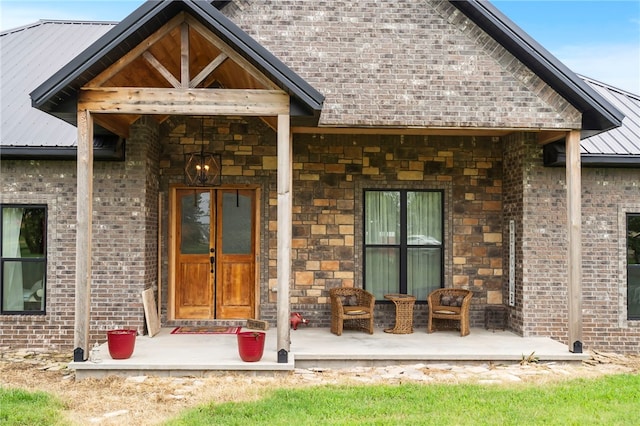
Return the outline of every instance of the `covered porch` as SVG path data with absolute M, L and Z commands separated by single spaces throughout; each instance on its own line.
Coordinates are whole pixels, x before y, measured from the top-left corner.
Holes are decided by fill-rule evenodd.
M 417 332 L 410 336 L 362 335 L 334 336 L 324 329 L 289 332 L 289 310 L 321 309 L 327 288 L 337 285 L 359 286 L 363 275 L 353 261 L 359 248 L 361 207 L 355 197 L 368 185 L 421 189 L 426 186 L 449 191 L 446 222 L 450 244 L 444 276 L 448 286 L 474 286 L 481 289 L 477 304 L 500 304 L 507 293 L 502 287 L 502 242 L 509 235 L 510 260 L 521 255 L 515 237 L 489 220 L 493 213 L 469 218 L 469 212 L 487 205 L 494 213 L 502 210 L 499 197 L 502 157 L 469 159 L 456 138 L 464 138 L 469 147 L 478 152 L 476 138 L 484 137 L 486 144 L 494 146 L 513 131 L 532 129 L 520 126 L 495 127 L 351 128 L 320 126 L 318 120 L 325 97 L 259 46 L 206 7 L 192 9 L 189 2 L 150 2 L 111 33 L 133 38 L 113 51 L 111 62 L 104 62 L 108 46 L 96 45 L 66 67 L 71 78 L 46 84 L 32 95 L 36 106 L 64 117 L 78 127 L 76 273 L 74 344 L 77 371 L 109 371 L 110 360 L 103 345 L 102 363 L 85 362 L 92 344 L 107 326 L 91 320 L 100 301 L 100 265 L 91 258 L 100 246 L 94 215 L 94 191 L 93 138 L 97 125 L 127 139 L 131 154 L 139 155 L 140 199 L 134 215 L 143 216 L 146 243 L 130 242 L 118 251 L 143 253 L 131 270 L 144 266 L 144 274 L 123 274 L 108 279 L 113 288 L 134 294 L 142 290 L 167 288 L 163 324 L 185 318 L 172 312 L 171 285 L 175 285 L 176 267 L 172 268 L 162 247 L 163 231 L 154 229 L 163 211 L 157 200 L 177 181 L 165 177 L 160 154 L 158 127 L 172 117 L 259 117 L 275 134 L 274 152 L 255 154 L 256 164 L 237 159 L 246 157 L 249 150 L 230 156 L 221 173 L 227 178 L 235 172 L 236 186 L 248 182 L 271 196 L 264 204 L 272 207 L 261 238 L 261 274 L 246 287 L 256 291 L 251 314 L 235 317 L 267 319 L 278 328 L 269 332 L 265 359 L 249 366 L 238 359 L 234 336 L 173 336 L 166 330 L 154 338 L 139 337 L 134 358 L 113 364 L 113 371 L 146 371 L 154 366 L 157 373 L 194 375 L 217 370 L 256 370 L 277 371 L 306 366 L 363 362 L 409 362 L 482 356 L 482 348 L 495 348 L 499 353 L 488 353 L 486 361 L 515 360 L 534 352 L 540 357 L 543 350 L 523 345 L 523 338 L 507 332 L 492 334 L 484 341 L 485 332 L 472 333 L 474 342 L 451 333 L 452 342 L 438 342 L 443 336 Z M 565 137 L 567 156 L 567 213 L 568 257 L 567 320 L 569 350 L 578 353 L 582 350 L 580 267 L 580 132 L 574 125 L 531 133 L 527 143 L 545 143 Z M 322 151 L 307 153 L 309 145 L 314 149 L 329 139 L 334 143 L 333 164 L 315 159 Z M 110 311 L 110 316 L 131 327 L 142 320 L 140 305 L 136 311 L 128 308 L 122 318 Z M 516 267 L 521 261 L 515 259 L 508 275 L 510 306 L 516 308 Z M 72 94 L 67 101 L 75 117 L 67 111 L 59 111 L 51 93 L 62 93 L 63 88 Z M 399 138 L 393 152 L 383 153 L 377 140 L 392 136 Z M 212 144 L 206 139 L 186 141 L 179 148 L 188 151 Z M 413 144 L 427 153 L 397 148 L 410 136 L 420 137 Z M 500 334 L 514 339 L 511 353 L 501 353 L 511 345 L 491 340 Z M 448 145 L 430 140 L 440 151 L 431 152 L 427 137 L 449 137 Z M 311 256 L 318 246 L 327 250 L 322 259 Z M 491 185 L 479 184 L 491 169 Z M 243 132 L 237 131 L 235 145 L 241 146 Z M 460 243 L 474 232 L 474 244 Z M 492 255 L 485 254 L 483 244 L 496 249 Z M 492 298 L 486 295 L 485 281 L 492 286 Z M 468 260 L 474 262 L 471 273 L 463 268 Z M 146 126 L 145 132 L 130 132 L 137 125 Z M 261 166 L 266 183 L 254 174 Z M 513 224 L 522 222 L 515 207 Z M 294 207 L 294 192 L 302 202 Z M 331 220 L 328 233 L 325 221 L 328 214 Z M 323 142 L 312 144 L 305 141 L 314 138 Z M 300 152 L 294 151 L 294 134 Z M 137 184 L 125 173 L 127 183 Z M 115 250 L 111 239 L 105 246 Z M 145 21 L 160 15 L 163 19 Z M 310 335 L 308 345 L 302 336 Z M 565 347 L 557 352 L 567 355 Z
M 115 360 L 110 357 L 106 342 L 99 346 L 93 355 L 97 357 L 96 361 L 72 362 L 68 367 L 75 370 L 77 379 L 105 377 L 110 375 L 127 376 L 185 376 L 204 377 L 209 375 L 233 373 L 250 374 L 284 374 L 298 368 L 326 369 L 425 363 L 516 363 L 533 354 L 541 362 L 579 362 L 589 358 L 589 354 L 567 352 L 565 344 L 546 337 L 521 337 L 508 331 L 473 328 L 468 336 L 461 338 L 458 331 L 438 331 L 428 335 L 424 329 L 417 329 L 411 334 L 388 334 L 377 328 L 372 336 L 358 331 L 345 330 L 342 336 L 336 336 L 325 328 L 300 328 L 291 332 L 291 352 L 287 363 L 277 363 L 277 329 L 267 330 L 264 355 L 259 362 L 244 362 L 239 358 L 236 336 L 232 334 L 213 335 L 197 334 L 171 335 L 172 328 L 163 328 L 156 336 L 137 336 L 134 354 L 129 359 Z

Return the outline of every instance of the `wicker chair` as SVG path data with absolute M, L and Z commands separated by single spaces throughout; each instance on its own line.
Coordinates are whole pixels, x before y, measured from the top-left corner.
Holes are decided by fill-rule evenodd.
M 374 308 L 375 300 L 374 295 L 360 288 L 353 288 L 342 287 L 330 289 L 331 313 L 331 332 L 340 336 L 344 328 L 349 329 L 361 330 L 373 335 L 374 319 Z
M 431 334 L 434 330 L 434 319 L 455 320 L 460 322 L 460 332 L 461 336 L 465 336 L 470 333 L 469 326 L 469 311 L 472 294 L 470 290 L 451 288 L 443 288 L 431 292 L 427 298 L 429 310 L 428 319 L 428 327 L 427 332 Z

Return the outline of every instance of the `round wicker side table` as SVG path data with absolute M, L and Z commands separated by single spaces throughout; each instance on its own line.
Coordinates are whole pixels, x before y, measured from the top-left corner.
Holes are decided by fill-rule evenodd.
M 416 297 L 411 295 L 403 294 L 384 294 L 385 299 L 391 300 L 395 304 L 396 312 L 395 327 L 384 329 L 384 332 L 396 334 L 409 334 L 413 333 L 413 310 Z

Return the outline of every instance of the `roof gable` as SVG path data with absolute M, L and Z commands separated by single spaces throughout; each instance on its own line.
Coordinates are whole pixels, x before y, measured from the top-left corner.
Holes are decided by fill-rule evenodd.
M 581 82 L 564 66 L 567 75 L 552 79 L 547 77 L 562 65 L 547 52 L 536 57 L 538 66 L 527 56 L 534 43 L 519 50 L 512 48 L 521 32 L 505 16 L 493 29 L 475 22 L 467 15 L 480 14 L 486 2 L 451 2 L 416 0 L 404 0 L 400 2 L 363 2 L 335 1 L 329 9 L 323 3 L 294 0 L 267 1 L 255 0 L 237 0 L 223 10 L 232 20 L 326 95 L 320 126 L 387 127 L 465 127 L 565 129 L 582 127 L 599 131 L 619 125 L 620 114 Z
M 349 56 L 351 47 L 347 42 L 337 46 L 336 56 L 343 53 L 358 69 L 345 69 L 357 81 L 374 82 L 375 90 L 362 90 L 342 75 L 330 76 L 332 69 L 324 63 L 316 63 L 316 47 L 310 39 L 298 40 L 288 28 L 281 29 L 277 25 L 291 25 L 292 22 L 267 22 L 275 31 L 284 31 L 285 42 L 276 43 L 279 55 L 300 74 L 295 73 L 206 1 L 148 1 L 69 64 L 32 92 L 33 105 L 75 124 L 76 91 L 179 13 L 187 12 L 292 96 L 292 114 L 318 116 L 325 98 L 305 81 L 311 82 L 330 96 L 342 88 L 349 102 L 325 105 L 323 114 L 335 114 L 333 119 L 320 124 L 338 126 L 346 125 L 446 127 L 451 125 L 526 128 L 545 128 L 544 123 L 501 123 L 499 117 L 516 117 L 532 110 L 551 117 L 568 113 L 570 118 L 576 115 L 556 100 L 527 98 L 522 86 L 515 88 L 519 97 L 506 96 L 498 100 L 498 116 L 489 110 L 477 111 L 473 104 L 463 102 L 478 95 L 483 89 L 483 84 L 478 84 L 470 90 L 453 92 L 439 82 L 443 79 L 460 80 L 458 75 L 446 75 L 453 67 L 446 68 L 453 52 L 449 51 L 446 56 L 434 59 L 445 61 L 440 74 L 421 75 L 422 80 L 412 78 L 425 70 L 407 70 L 390 85 L 377 84 L 376 76 L 384 70 L 385 65 L 363 71 L 361 62 Z M 451 1 L 452 5 L 460 10 L 480 28 L 533 71 L 532 75 L 542 80 L 582 115 L 583 136 L 588 136 L 620 125 L 623 115 L 585 84 L 491 5 L 476 1 L 461 2 Z M 392 22 L 385 16 L 370 18 L 382 33 L 413 25 L 407 21 L 428 12 L 426 5 L 437 8 L 444 2 L 405 2 L 413 6 L 419 4 L 422 10 L 398 15 Z M 252 6 L 269 12 L 291 2 L 259 2 L 245 0 L 231 3 L 224 8 L 230 15 L 239 10 L 233 21 L 247 24 L 242 15 Z M 321 35 L 323 43 L 331 43 L 334 33 L 321 33 L 315 22 L 334 18 L 317 15 L 303 17 L 311 22 L 294 22 L 301 25 L 311 25 L 316 35 Z M 374 105 L 380 109 L 377 115 L 360 121 L 350 119 L 362 105 Z M 424 120 L 425 114 L 431 108 L 438 114 L 448 114 L 451 119 L 435 116 L 435 120 Z M 559 119 L 553 126 L 574 128 L 573 120 Z M 398 119 L 388 119 L 389 111 L 395 107 L 401 114 Z M 294 61 L 300 59 L 307 62 L 308 70 L 303 72 Z M 424 64 L 424 57 L 413 59 L 418 67 Z M 412 86 L 412 94 L 407 96 L 403 86 Z M 465 52 L 459 52 L 463 59 L 457 66 L 465 66 Z M 359 6 L 348 2 L 340 10 Z M 348 29 L 350 22 L 344 21 L 337 24 Z M 389 5 L 376 9 L 368 3 L 373 10 L 393 9 Z M 303 43 L 302 47 L 289 46 L 289 42 Z M 487 96 L 492 96 L 493 87 L 486 87 Z M 456 119 L 463 111 L 466 121 Z M 446 23 L 452 23 L 452 16 L 445 16 Z M 530 84 L 525 88 L 535 94 L 531 88 L 537 84 Z M 331 50 L 318 53 L 332 56 Z M 384 95 L 370 99 L 371 93 Z M 273 52 L 274 44 L 265 43 Z M 311 2 L 297 2 L 307 7 Z M 474 77 L 466 82 L 477 82 Z M 411 122 L 412 115 L 419 118 Z M 259 41 L 265 40 L 260 33 Z
M 526 33 L 488 1 L 472 0 L 463 1 L 455 0 L 449 2 L 461 11 L 530 69 L 583 114 L 582 123 L 582 136 L 587 137 L 620 126 L 624 115 L 588 85 L 584 81 Z
M 183 12 L 208 31 L 200 31 L 199 43 L 210 42 L 203 33 L 209 31 L 239 55 L 238 59 L 242 58 L 262 73 L 276 85 L 291 96 L 292 116 L 309 116 L 313 122 L 322 105 L 323 96 L 252 39 L 224 16 L 213 6 L 206 1 L 173 1 L 147 1 L 119 24 L 93 44 L 31 93 L 33 106 L 57 116 L 70 123 L 76 123 L 75 111 L 78 90 L 89 83 L 128 54 L 134 48 L 164 27 Z M 132 84 L 117 78 L 113 74 L 111 84 Z M 166 36 L 173 38 L 169 31 Z

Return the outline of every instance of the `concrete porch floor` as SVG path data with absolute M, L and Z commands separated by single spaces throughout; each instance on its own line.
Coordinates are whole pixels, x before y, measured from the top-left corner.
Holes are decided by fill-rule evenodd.
M 569 352 L 567 345 L 545 337 L 532 337 L 524 338 L 508 331 L 492 331 L 473 327 L 469 336 L 461 337 L 457 331 L 440 331 L 430 334 L 420 328 L 411 334 L 388 334 L 377 328 L 373 335 L 358 331 L 345 330 L 341 336 L 334 335 L 326 328 L 307 328 L 303 326 L 291 332 L 291 349 L 287 363 L 277 363 L 277 333 L 275 328 L 267 331 L 263 358 L 257 362 L 244 362 L 239 358 L 236 336 L 232 334 L 218 335 L 193 334 L 171 335 L 172 328 L 163 328 L 155 337 L 137 336 L 133 355 L 129 359 L 115 360 L 110 357 L 106 343 L 101 344 L 93 353 L 95 361 L 71 362 L 68 367 L 75 370 L 77 379 L 114 375 L 125 376 L 202 376 L 231 372 L 270 374 L 286 373 L 296 368 L 346 368 L 356 366 L 385 366 L 389 365 L 437 362 L 463 363 L 484 362 L 517 362 L 532 354 L 541 361 L 578 362 L 589 358 L 589 353 L 577 354 Z

